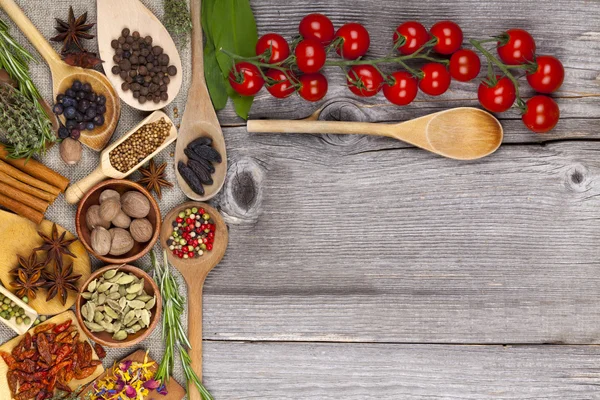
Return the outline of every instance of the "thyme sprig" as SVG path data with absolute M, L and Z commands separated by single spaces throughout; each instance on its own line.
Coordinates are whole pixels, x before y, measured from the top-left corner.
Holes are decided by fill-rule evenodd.
M 167 254 L 165 250 L 163 254 L 164 266 L 160 265 L 153 251 L 151 251 L 151 258 L 154 270 L 154 276 L 159 286 L 161 295 L 163 300 L 163 309 L 162 332 L 165 343 L 165 352 L 154 378 L 164 384 L 168 382 L 172 374 L 174 368 L 175 354 L 177 350 L 180 356 L 184 372 L 188 385 L 194 384 L 204 400 L 215 400 L 203 385 L 200 379 L 191 367 L 191 359 L 187 351 L 192 348 L 182 324 L 182 317 L 185 310 L 185 300 L 178 290 L 179 285 L 171 272 L 167 259 Z
M 2 103 L 1 107 L 2 114 L 11 113 L 19 113 L 22 119 L 28 122 L 26 126 L 10 125 L 16 120 L 10 120 L 3 123 L 2 128 L 7 134 L 9 157 L 14 158 L 29 158 L 34 155 L 45 153 L 47 142 L 56 142 L 56 137 L 52 129 L 52 124 L 42 105 L 41 96 L 29 74 L 29 63 L 35 61 L 32 55 L 14 40 L 8 31 L 9 26 L 0 19 L 0 69 L 4 69 L 12 79 L 18 82 L 18 91 L 34 108 L 27 107 L 27 113 L 22 109 L 17 107 L 9 110 L 8 101 Z M 18 104 L 25 103 L 19 99 Z

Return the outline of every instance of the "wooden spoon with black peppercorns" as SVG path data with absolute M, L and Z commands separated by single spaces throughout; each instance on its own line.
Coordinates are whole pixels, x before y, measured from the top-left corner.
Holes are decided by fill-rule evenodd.
M 152 111 L 160 109 L 171 103 L 179 93 L 182 83 L 182 63 L 173 39 L 157 17 L 138 0 L 97 0 L 98 35 L 98 46 L 100 55 L 104 62 L 104 67 L 108 78 L 112 83 L 121 99 L 133 108 L 144 111 Z

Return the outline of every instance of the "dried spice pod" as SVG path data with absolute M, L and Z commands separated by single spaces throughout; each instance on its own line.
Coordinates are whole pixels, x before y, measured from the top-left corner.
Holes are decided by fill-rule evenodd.
M 210 185 L 213 184 L 213 180 L 209 171 L 205 168 L 203 164 L 195 160 L 190 159 L 187 164 L 190 169 L 197 175 L 200 180 L 202 184 Z
M 194 145 L 193 147 L 189 146 L 199 157 L 212 162 L 221 163 L 222 159 L 220 153 L 213 148 L 209 146 L 199 145 Z
M 190 149 L 186 148 L 183 153 L 189 158 L 187 159 L 192 159 L 200 163 L 212 174 L 216 171 L 214 167 L 210 162 L 199 156 L 194 152 Z
M 200 137 L 196 139 L 189 143 L 187 147 L 202 146 L 211 146 L 212 144 L 212 139 L 209 137 Z
M 186 182 L 194 192 L 200 195 L 204 195 L 204 188 L 200 180 L 196 174 L 184 163 L 181 160 L 178 164 L 178 170 L 181 175 Z

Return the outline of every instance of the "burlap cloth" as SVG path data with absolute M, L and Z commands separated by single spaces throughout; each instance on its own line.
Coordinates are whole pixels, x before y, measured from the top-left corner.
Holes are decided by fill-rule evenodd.
M 51 1 L 35 0 L 16 0 L 26 14 L 40 31 L 45 38 L 54 37 L 55 16 L 61 19 L 67 19 L 69 6 L 72 5 L 76 16 L 88 11 L 88 22 L 96 22 L 96 0 L 55 0 Z M 59 157 L 58 146 L 54 146 L 40 161 L 75 182 L 90 174 L 98 166 L 99 154 L 84 147 L 83 159 L 75 166 L 67 166 Z M 52 99 L 51 77 L 48 67 L 28 41 L 0 8 L 0 19 L 10 25 L 13 37 L 39 59 L 39 63 L 31 66 L 31 75 L 39 90 L 50 104 Z M 165 110 L 176 123 L 180 122 L 190 82 L 191 52 L 188 44 L 178 43 L 183 67 L 183 84 L 179 95 Z M 114 361 L 122 358 L 140 348 L 149 349 L 152 357 L 158 360 L 162 357 L 164 347 L 161 338 L 160 323 L 153 334 L 136 348 L 130 348 L 121 350 L 107 349 L 108 354 L 104 362 L 104 367 L 110 367 Z M 67 204 L 62 196 L 47 210 L 46 219 L 58 223 L 76 235 L 75 222 L 76 206 Z M 123 102 L 120 122 L 112 140 L 117 139 L 134 126 L 148 114 L 133 109 Z M 157 199 L 163 216 L 174 206 L 186 200 L 185 194 L 178 188 L 164 188 L 162 200 Z M 172 153 L 176 147 L 174 143 L 154 158 L 159 163 L 168 162 L 167 175 L 170 182 L 176 183 Z M 163 0 L 141 0 L 161 21 L 163 16 Z M 14 332 L 0 323 L 0 344 L 15 336 Z M 145 256 L 133 264 L 146 270 L 151 270 L 150 256 Z M 174 376 L 180 383 L 184 384 L 184 376 L 177 360 Z M 85 43 L 90 51 L 97 52 L 97 40 L 90 40 Z M 91 256 L 93 270 L 103 265 L 100 261 Z M 162 251 L 159 244 L 153 249 L 162 262 Z M 135 181 L 141 177 L 137 171 L 128 178 Z M 173 108 L 179 109 L 179 118 L 174 118 Z M 184 292 L 185 286 L 181 277 L 177 275 L 181 283 L 180 288 Z M 60 44 L 51 42 L 56 50 L 60 52 Z M 96 33 L 95 26 L 91 32 Z

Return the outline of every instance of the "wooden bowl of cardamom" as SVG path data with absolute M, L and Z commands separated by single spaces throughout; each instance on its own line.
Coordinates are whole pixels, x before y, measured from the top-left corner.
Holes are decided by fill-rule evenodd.
M 90 339 L 104 346 L 112 348 L 125 348 L 133 346 L 146 339 L 156 327 L 160 319 L 162 310 L 162 300 L 159 289 L 156 283 L 146 272 L 132 265 L 109 265 L 94 272 L 81 287 L 75 306 L 76 314 L 79 324 Z

